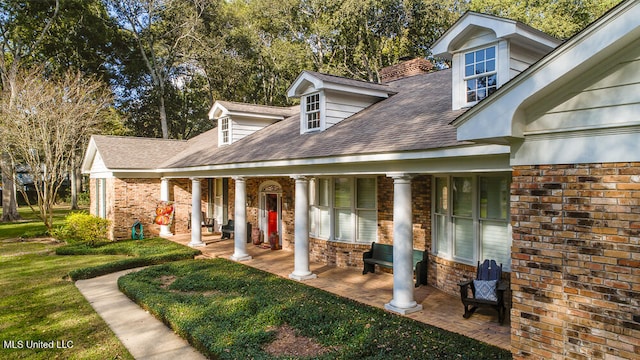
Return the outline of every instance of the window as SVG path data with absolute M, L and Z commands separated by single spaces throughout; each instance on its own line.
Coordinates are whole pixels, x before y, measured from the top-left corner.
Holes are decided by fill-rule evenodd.
M 464 71 L 464 78 L 466 85 L 466 103 L 474 103 L 485 98 L 497 90 L 496 46 L 486 48 L 466 53 L 465 52 L 464 59 L 465 64 Z
M 95 195 L 96 193 L 96 201 L 95 216 L 102 218 L 106 218 L 106 178 L 97 178 L 95 181 L 96 190 Z
M 316 130 L 321 130 L 320 105 L 320 93 L 315 93 L 305 97 L 305 116 L 306 122 L 305 126 L 307 131 Z
M 435 178 L 434 184 L 433 235 L 435 252 L 438 256 L 473 265 L 485 259 L 495 259 L 498 263 L 502 263 L 505 271 L 510 271 L 510 252 L 511 240 L 509 230 L 509 176 L 505 175 L 477 176 L 440 176 Z
M 224 117 L 220 119 L 220 143 L 223 144 L 229 144 L 230 142 L 230 122 L 228 117 Z
M 325 239 L 331 239 L 348 242 L 362 242 L 369 243 L 377 239 L 377 206 L 376 197 L 377 183 L 375 178 L 361 178 L 340 177 L 336 178 L 321 178 L 311 181 L 310 198 L 311 207 L 310 212 L 310 234 Z

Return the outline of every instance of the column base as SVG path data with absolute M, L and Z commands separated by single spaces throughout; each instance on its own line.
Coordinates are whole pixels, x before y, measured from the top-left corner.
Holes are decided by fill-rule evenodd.
M 229 256 L 229 259 L 233 261 L 240 262 L 250 260 L 253 258 L 251 256 L 247 254 L 243 255 L 234 255 L 236 254 Z
M 187 244 L 189 245 L 187 246 L 194 247 L 203 247 L 207 245 L 203 242 L 191 242 Z
M 171 237 L 175 235 L 173 233 L 169 231 L 165 232 L 161 231 L 159 234 L 159 236 L 164 237 Z
M 391 302 L 384 305 L 385 309 L 389 311 L 403 315 L 405 315 L 416 312 L 421 311 L 423 308 L 421 304 L 416 304 L 412 306 L 410 306 L 406 308 L 401 308 L 391 304 Z
M 303 281 L 317 278 L 317 275 L 313 273 L 309 272 L 308 274 L 304 274 L 302 275 L 294 273 L 289 274 L 289 278 L 297 281 Z

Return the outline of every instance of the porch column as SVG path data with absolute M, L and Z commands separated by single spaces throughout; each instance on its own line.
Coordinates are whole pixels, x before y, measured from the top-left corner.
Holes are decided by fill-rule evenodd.
M 300 176 L 292 176 L 295 180 L 295 227 L 294 240 L 295 244 L 294 255 L 294 271 L 289 276 L 289 278 L 300 281 L 316 278 L 318 276 L 310 271 L 309 264 L 309 183 L 308 177 Z
M 422 310 L 422 305 L 417 303 L 414 299 L 413 270 L 412 261 L 413 242 L 412 219 L 411 174 L 394 174 L 389 176 L 394 179 L 394 187 L 393 238 L 393 298 L 385 307 L 387 310 L 402 314 L 406 314 Z
M 169 201 L 170 197 L 170 193 L 169 180 L 168 178 L 162 178 L 161 181 L 160 196 L 160 200 L 163 201 Z M 168 237 L 173 236 L 173 234 L 170 229 L 170 225 L 161 225 L 160 236 L 163 236 Z
M 206 245 L 202 242 L 201 225 L 201 184 L 199 178 L 191 178 L 192 184 L 192 197 L 191 220 L 191 240 L 188 245 L 192 247 L 200 247 Z
M 247 220 L 246 213 L 246 182 L 244 177 L 232 177 L 235 181 L 235 198 L 234 231 L 234 254 L 229 258 L 234 261 L 244 261 L 252 258 L 246 251 L 247 230 L 246 221 Z

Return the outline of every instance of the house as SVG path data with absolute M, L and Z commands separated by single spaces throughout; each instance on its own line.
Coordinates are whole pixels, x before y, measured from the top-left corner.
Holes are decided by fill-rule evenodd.
M 388 80 L 376 84 L 308 71 L 302 72 L 288 90 L 288 96 L 300 98 L 300 106 L 292 109 L 218 101 L 208 115 L 219 126 L 188 141 L 93 136 L 82 167 L 91 177 L 91 212 L 112 220 L 112 237 L 127 238 L 133 221 L 139 220 L 155 234 L 191 233 L 191 246 L 202 246 L 202 213 L 218 225 L 235 220 L 234 261 L 250 260 L 245 244 L 249 229 L 277 234 L 294 262 L 290 277 L 301 281 L 315 276 L 309 269 L 310 260 L 337 266 L 362 266 L 362 253 L 375 241 L 393 245 L 395 254 L 393 299 L 384 307 L 404 315 L 421 309 L 413 297 L 411 249 L 427 250 L 429 257 L 428 283 L 454 295 L 463 276 L 474 276 L 477 260 L 496 258 L 510 278 L 512 349 L 515 358 L 634 358 L 640 353 L 640 136 L 640 0 L 625 1 L 565 43 L 515 21 L 468 12 L 433 45 L 433 53 L 452 60 L 451 69 L 431 72 L 423 60 L 408 61 L 387 70 Z M 175 218 L 171 225 L 152 226 L 155 207 L 160 200 L 174 202 Z

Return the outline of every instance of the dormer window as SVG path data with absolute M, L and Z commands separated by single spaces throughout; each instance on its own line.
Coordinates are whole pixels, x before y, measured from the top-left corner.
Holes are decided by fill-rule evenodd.
M 309 95 L 305 96 L 305 114 L 304 114 L 306 121 L 306 131 L 310 131 L 321 130 L 320 93 L 316 93 Z
M 475 103 L 485 98 L 497 90 L 496 46 L 492 46 L 486 48 L 464 53 L 464 59 L 465 63 L 464 68 L 464 78 L 466 86 L 466 103 Z
M 219 119 L 220 123 L 219 125 L 220 137 L 220 143 L 223 144 L 229 144 L 230 142 L 230 121 L 229 117 L 224 117 Z

